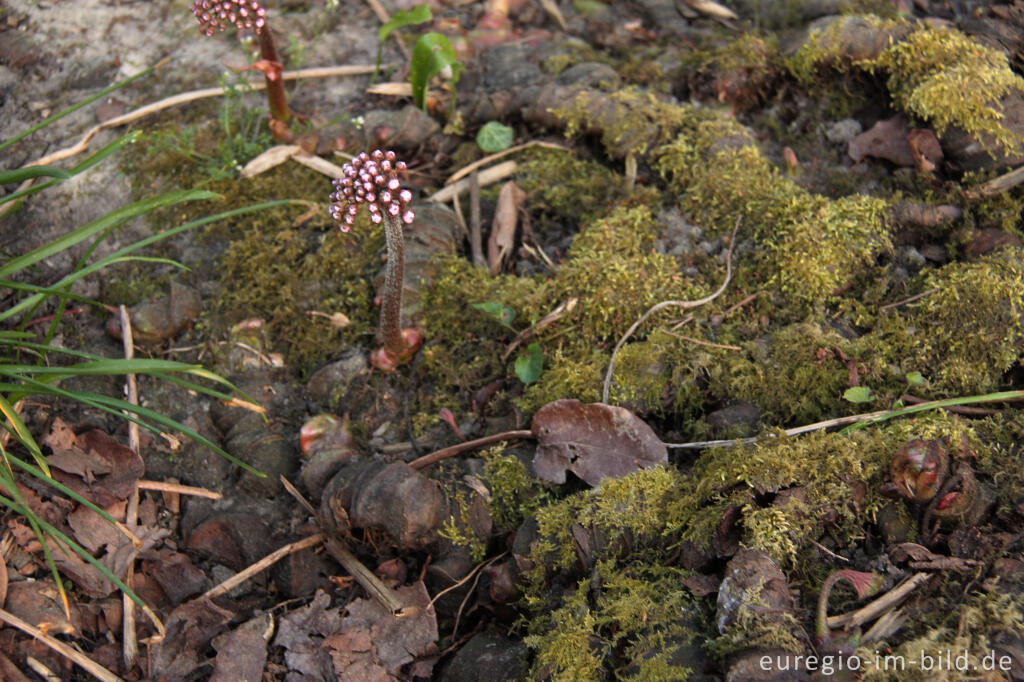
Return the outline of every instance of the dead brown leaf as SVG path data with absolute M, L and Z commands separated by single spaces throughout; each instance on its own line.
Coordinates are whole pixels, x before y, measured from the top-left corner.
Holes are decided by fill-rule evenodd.
M 604 478 L 615 478 L 667 461 L 667 449 L 646 423 L 624 408 L 598 403 L 584 404 L 577 400 L 558 400 L 544 406 L 534 416 L 531 428 L 539 443 L 534 457 L 534 468 L 541 479 L 564 484 L 567 469 L 591 485 L 596 485 Z
M 500 191 L 488 243 L 488 264 L 492 275 L 500 272 L 506 263 L 513 249 L 519 209 L 526 197 L 526 193 L 516 186 L 514 182 L 510 181 L 505 183 Z
M 402 666 L 421 656 L 431 653 L 438 636 L 436 617 L 429 605 L 430 599 L 423 582 L 419 581 L 412 585 L 395 590 L 395 594 L 408 610 L 415 609 L 415 614 L 405 617 L 395 617 L 374 599 L 359 599 L 348 605 L 348 614 L 343 621 L 341 632 L 326 639 L 324 643 L 331 648 L 331 656 L 339 680 L 363 681 L 396 679 Z

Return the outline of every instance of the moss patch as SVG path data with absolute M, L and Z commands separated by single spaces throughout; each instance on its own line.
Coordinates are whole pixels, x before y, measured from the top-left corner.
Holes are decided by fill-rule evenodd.
M 887 86 L 895 104 L 902 109 L 931 121 L 940 135 L 951 126 L 957 126 L 976 136 L 988 151 L 1009 153 L 1022 148 L 1024 138 L 1003 126 L 1000 99 L 1011 92 L 1024 93 L 1024 79 L 1013 72 L 1005 54 L 998 50 L 986 47 L 957 30 L 944 27 L 929 27 L 916 30 L 884 51 L 877 59 L 860 62 L 860 66 L 871 71 L 882 71 L 888 74 Z

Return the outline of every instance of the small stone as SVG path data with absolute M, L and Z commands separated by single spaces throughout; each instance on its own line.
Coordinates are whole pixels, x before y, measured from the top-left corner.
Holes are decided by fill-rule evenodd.
M 847 118 L 829 124 L 825 130 L 825 137 L 832 143 L 838 145 L 846 145 L 853 139 L 863 131 L 863 126 L 856 120 L 851 118 Z

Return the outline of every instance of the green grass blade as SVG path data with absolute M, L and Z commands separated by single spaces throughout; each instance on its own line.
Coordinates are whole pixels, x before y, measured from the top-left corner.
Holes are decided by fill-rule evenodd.
M 0 184 L 7 184 L 20 183 L 26 180 L 41 177 L 50 177 L 65 180 L 72 177 L 69 172 L 57 167 L 51 166 L 30 166 L 32 167 L 22 168 L 6 171 L 0 171 Z M 10 196 L 5 196 L 0 201 L 5 202 L 10 200 Z
M 41 294 L 48 296 L 62 296 L 75 301 L 97 307 L 102 308 L 107 307 L 99 301 L 61 290 L 9 280 L 0 280 L 0 287 L 9 288 L 15 290 Z M 34 336 L 29 332 L 25 332 L 29 337 Z
M 8 461 L 13 463 L 21 469 L 41 481 L 48 486 L 52 487 L 98 514 L 112 524 L 116 524 L 117 520 L 107 512 L 55 479 L 48 473 L 39 468 L 28 463 L 15 456 L 9 456 Z
M 139 201 L 114 211 L 57 239 L 12 260 L 0 267 L 0 278 L 5 278 L 43 260 L 51 257 L 113 226 L 119 225 L 157 209 L 183 202 L 218 197 L 214 193 L 203 190 L 180 190 L 166 193 L 157 197 Z
M 126 585 L 105 566 L 91 555 L 77 543 L 53 526 L 38 517 L 34 518 L 30 509 L 6 497 L 0 496 L 0 504 L 4 505 L 29 519 L 34 531 L 38 528 L 37 537 L 42 538 L 44 533 L 77 554 L 85 561 L 93 566 L 106 578 L 142 608 L 147 608 L 143 601 Z M 41 544 L 49 566 L 59 586 L 61 582 L 59 572 L 54 562 L 47 542 L 41 540 Z
M 49 475 L 49 470 L 45 459 L 38 445 L 14 408 L 13 404 L 6 399 L 3 395 L 0 395 L 0 412 L 5 416 L 8 421 L 8 427 L 18 440 L 29 452 L 43 470 Z
M 1024 399 L 1024 390 L 1007 391 L 973 396 L 961 397 L 931 401 L 889 411 L 874 418 L 855 423 L 842 429 L 839 433 L 844 435 L 856 430 L 864 428 L 869 425 L 910 414 L 946 407 L 989 402 L 1000 402 Z
M 297 203 L 305 206 L 305 202 L 285 199 L 248 206 L 195 220 L 177 227 L 143 239 L 119 250 L 102 259 L 71 274 L 50 287 L 55 288 L 65 286 L 103 268 L 118 258 L 156 242 L 169 238 L 177 234 L 221 219 L 287 204 Z M 0 322 L 32 305 L 41 301 L 42 297 L 31 297 L 0 313 Z M 196 198 L 215 198 L 220 195 L 207 192 L 199 192 L 204 196 L 194 197 L 187 197 L 182 201 Z
M 228 453 L 208 439 L 197 432 L 176 421 L 150 409 L 120 399 L 84 391 L 66 389 L 24 377 L 24 386 L 34 389 L 30 393 L 54 395 L 71 399 L 96 408 L 108 413 L 131 421 L 157 435 L 161 433 L 160 429 L 144 421 L 140 417 L 151 420 L 167 429 L 180 432 L 254 475 L 264 478 L 265 474 Z M 0 390 L 5 390 L 4 385 L 0 384 Z
M 108 94 L 115 91 L 137 79 L 141 78 L 153 72 L 156 67 L 149 67 L 141 72 L 112 85 L 97 93 L 67 108 L 48 117 L 36 125 L 1 143 L 0 142 L 0 151 L 54 122 L 95 101 L 104 97 Z
M 137 140 L 140 135 L 137 131 L 128 133 L 102 148 L 67 172 L 72 176 L 77 175 L 96 165 L 124 146 Z M 22 199 L 30 195 L 35 194 L 63 182 L 63 179 L 54 179 L 13 193 L 4 197 L 0 204 Z

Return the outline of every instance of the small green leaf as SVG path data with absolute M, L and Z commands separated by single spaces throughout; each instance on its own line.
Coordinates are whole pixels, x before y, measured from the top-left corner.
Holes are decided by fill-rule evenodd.
M 919 386 L 924 384 L 925 380 L 922 374 L 917 371 L 906 373 L 906 380 L 909 386 Z
M 509 148 L 512 143 L 514 135 L 513 129 L 496 121 L 488 121 L 479 131 L 476 137 L 476 141 L 481 150 L 487 153 L 493 153 L 502 151 Z
M 379 42 L 374 75 L 372 80 L 375 82 L 379 71 L 383 47 L 385 41 L 394 30 L 426 22 L 432 19 L 432 13 L 429 5 L 423 4 L 407 10 L 396 12 L 389 21 L 381 26 L 378 30 Z
M 432 14 L 430 6 L 426 4 L 421 4 L 410 9 L 396 12 L 387 23 L 382 25 L 378 30 L 379 41 L 384 42 L 393 31 L 401 28 L 426 22 L 432 19 Z
M 414 46 L 410 64 L 410 71 L 409 78 L 415 103 L 420 109 L 425 109 L 425 100 L 428 81 L 447 67 L 451 68 L 451 81 L 453 89 L 464 66 L 459 62 L 448 38 L 442 34 L 435 32 L 431 32 L 421 36 Z
M 844 392 L 843 397 L 846 400 L 853 403 L 863 403 L 872 402 L 874 399 L 870 388 L 865 386 L 858 386 L 849 388 Z
M 539 343 L 532 343 L 526 348 L 527 354 L 517 358 L 514 364 L 514 371 L 516 375 L 523 383 L 528 385 L 535 382 L 539 379 L 543 369 L 543 353 Z
M 491 317 L 500 323 L 507 326 L 510 325 L 515 316 L 515 310 L 497 303 L 491 302 L 479 303 L 471 304 L 471 307 L 484 313 Z

